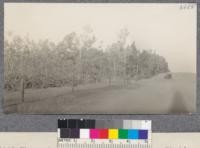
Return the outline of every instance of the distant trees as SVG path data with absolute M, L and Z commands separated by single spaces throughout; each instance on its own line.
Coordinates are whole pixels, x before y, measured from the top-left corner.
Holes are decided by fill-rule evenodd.
M 56 44 L 47 40 L 37 42 L 33 41 L 28 38 L 14 37 L 10 39 L 5 38 L 4 63 L 5 89 L 15 91 L 20 89 L 23 82 L 23 88 L 43 88 L 52 87 L 71 86 L 73 92 L 77 86 L 81 84 L 103 82 L 107 81 L 108 84 L 112 84 L 113 81 L 122 81 L 125 86 L 132 79 L 137 79 L 148 78 L 160 73 L 169 72 L 168 65 L 165 58 L 157 54 L 151 50 L 143 50 L 137 49 L 134 40 L 130 45 L 126 42 L 129 32 L 125 29 L 120 31 L 118 41 L 104 48 L 95 46 L 96 40 L 91 30 L 82 35 L 79 35 L 73 32 L 65 36 L 62 41 Z

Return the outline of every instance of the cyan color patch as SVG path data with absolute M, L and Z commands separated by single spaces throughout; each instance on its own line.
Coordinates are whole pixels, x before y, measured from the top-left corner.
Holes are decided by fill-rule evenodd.
M 128 139 L 138 139 L 139 137 L 139 131 L 138 130 L 134 130 L 130 129 L 132 130 L 128 130 Z

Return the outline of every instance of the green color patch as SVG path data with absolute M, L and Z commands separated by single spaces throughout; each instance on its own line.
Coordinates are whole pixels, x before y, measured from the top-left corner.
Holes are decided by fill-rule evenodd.
M 128 139 L 128 130 L 124 129 L 119 129 L 119 134 L 118 132 L 119 136 L 119 139 Z

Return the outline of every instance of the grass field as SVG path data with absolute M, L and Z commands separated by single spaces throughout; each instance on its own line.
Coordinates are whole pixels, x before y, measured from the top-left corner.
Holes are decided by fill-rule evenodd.
M 108 84 L 101 83 L 95 84 L 91 84 L 80 86 L 76 89 L 75 93 L 72 93 L 70 87 L 64 87 L 40 89 L 25 89 L 25 102 L 20 103 L 20 97 L 19 92 L 5 92 L 4 106 L 4 111 L 7 113 L 14 113 L 37 114 L 55 114 L 59 113 L 74 114 L 81 114 L 85 113 L 90 114 L 156 114 L 179 113 L 194 112 L 196 108 L 196 75 L 187 73 L 174 73 L 171 79 L 164 79 L 164 73 L 151 78 L 138 81 L 132 81 L 128 86 L 124 87 L 121 85 L 116 83 L 109 86 Z

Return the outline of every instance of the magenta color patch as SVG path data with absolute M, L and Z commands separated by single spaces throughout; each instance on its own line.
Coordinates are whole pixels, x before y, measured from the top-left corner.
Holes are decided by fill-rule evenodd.
M 97 129 L 90 129 L 90 138 L 93 139 L 98 139 L 99 137 L 99 130 Z

